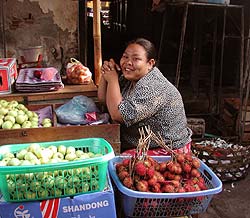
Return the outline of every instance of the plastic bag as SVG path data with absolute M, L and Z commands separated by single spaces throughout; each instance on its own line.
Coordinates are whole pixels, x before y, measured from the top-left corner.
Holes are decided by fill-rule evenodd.
M 58 122 L 64 124 L 70 124 L 74 125 L 83 124 L 88 124 L 89 120 L 86 118 L 85 114 L 91 112 L 99 112 L 99 110 L 96 105 L 94 101 L 92 99 L 85 96 L 75 96 L 69 101 L 56 109 L 55 112 L 57 116 Z
M 35 111 L 39 116 L 39 127 L 42 127 L 42 123 L 43 119 L 48 118 L 52 121 L 53 121 L 53 115 L 52 106 L 47 106 L 45 107 Z
M 77 60 L 73 58 L 71 58 L 69 63 L 68 63 L 66 68 L 67 82 L 69 84 L 89 84 L 92 80 L 92 74 L 89 69 L 89 68 L 84 66 L 82 63 Z

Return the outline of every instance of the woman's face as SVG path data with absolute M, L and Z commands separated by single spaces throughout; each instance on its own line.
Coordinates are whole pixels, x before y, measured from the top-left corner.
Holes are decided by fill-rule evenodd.
M 133 81 L 137 81 L 148 73 L 152 68 L 154 64 L 154 60 L 152 59 L 148 61 L 147 59 L 147 55 L 145 49 L 141 46 L 137 44 L 130 44 L 125 50 L 120 60 L 120 66 L 124 76 L 127 80 Z

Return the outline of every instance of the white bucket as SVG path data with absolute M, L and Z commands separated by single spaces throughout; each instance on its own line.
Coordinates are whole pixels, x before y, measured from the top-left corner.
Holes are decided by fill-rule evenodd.
M 19 59 L 22 59 L 19 57 L 23 56 L 25 60 L 25 62 L 37 62 L 38 60 L 39 55 L 42 55 L 43 51 L 43 46 L 33 46 L 35 47 L 19 48 L 18 51 Z

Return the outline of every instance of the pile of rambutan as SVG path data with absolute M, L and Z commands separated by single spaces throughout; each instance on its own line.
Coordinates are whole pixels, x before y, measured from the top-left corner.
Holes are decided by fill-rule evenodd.
M 192 192 L 206 190 L 207 188 L 205 181 L 201 174 L 199 170 L 200 164 L 201 164 L 199 159 L 189 154 L 174 154 L 174 158 L 161 162 L 159 162 L 150 156 L 146 156 L 143 160 L 137 160 L 135 161 L 134 157 L 128 157 L 124 159 L 120 162 L 116 164 L 116 172 L 120 180 L 124 186 L 130 189 L 143 192 L 167 193 L 171 193 Z
M 116 171 L 117 175 L 124 186 L 135 191 L 160 193 L 174 193 L 191 192 L 200 191 L 208 189 L 204 179 L 199 170 L 201 163 L 198 158 L 191 154 L 177 153 L 163 143 L 162 139 L 157 138 L 149 129 L 146 129 L 148 133 L 147 137 L 141 129 L 141 139 L 137 147 L 137 151 L 135 155 L 126 157 L 120 162 L 116 164 Z M 148 139 L 153 139 L 170 152 L 170 156 L 165 161 L 159 162 L 152 157 L 147 155 L 148 145 Z

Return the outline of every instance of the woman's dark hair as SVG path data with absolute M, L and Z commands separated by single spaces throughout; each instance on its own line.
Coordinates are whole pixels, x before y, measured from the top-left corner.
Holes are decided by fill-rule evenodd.
M 156 61 L 157 59 L 157 54 L 156 49 L 153 43 L 148 40 L 144 38 L 137 38 L 135 39 L 134 39 L 128 42 L 127 46 L 131 44 L 137 44 L 141 46 L 145 49 L 147 56 L 147 58 L 148 60 L 153 59 Z

